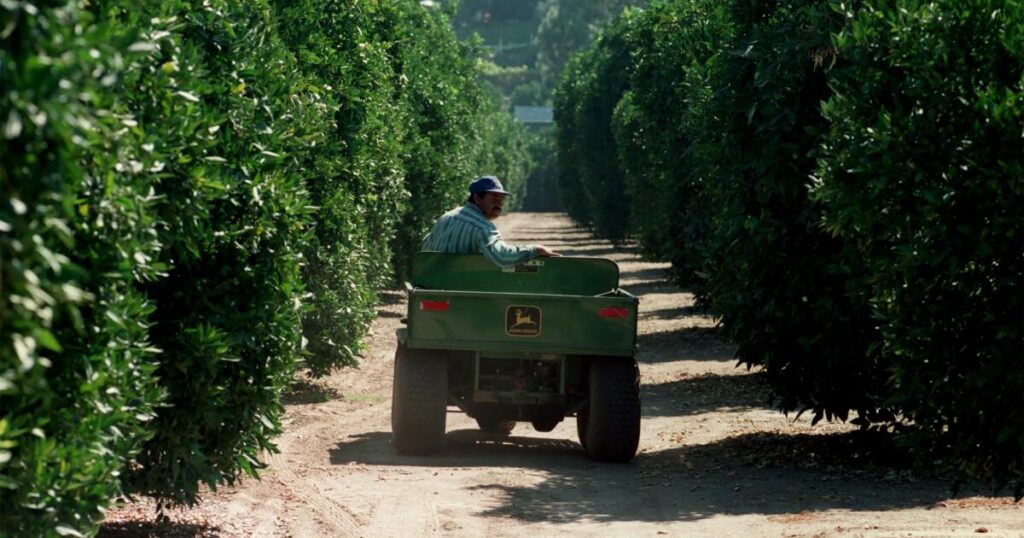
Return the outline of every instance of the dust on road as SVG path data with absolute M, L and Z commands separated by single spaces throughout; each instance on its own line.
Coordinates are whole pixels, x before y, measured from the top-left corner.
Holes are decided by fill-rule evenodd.
M 859 438 L 848 425 L 810 425 L 809 420 L 788 418 L 770 408 L 762 374 L 735 367 L 732 348 L 717 339 L 713 320 L 693 308 L 693 296 L 663 282 L 664 264 L 642 262 L 632 247 L 617 248 L 576 228 L 563 214 L 517 214 L 496 221 L 512 243 L 543 243 L 568 255 L 609 257 L 621 265 L 622 286 L 641 298 L 639 320 L 643 413 L 640 452 L 631 464 L 598 464 L 587 459 L 576 440 L 575 420 L 569 418 L 548 434 L 520 422 L 509 439 L 479 433 L 473 420 L 458 412 L 449 412 L 445 451 L 433 457 L 397 456 L 390 447 L 390 395 L 395 333 L 405 312 L 404 292 L 385 292 L 361 368 L 341 371 L 325 379 L 301 384 L 286 397 L 285 432 L 260 481 L 252 480 L 206 495 L 204 503 L 190 511 L 172 511 L 168 523 L 155 524 L 148 503 L 140 502 L 112 510 L 100 536 L 174 535 L 179 536 L 604 536 L 1024 536 L 1024 507 L 1008 497 L 982 497 L 975 490 L 952 499 L 941 479 L 916 477 L 881 441 Z

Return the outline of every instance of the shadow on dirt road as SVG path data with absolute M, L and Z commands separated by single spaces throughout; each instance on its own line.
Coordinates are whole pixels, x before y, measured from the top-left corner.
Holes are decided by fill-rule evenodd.
M 681 417 L 698 415 L 711 412 L 737 412 L 757 408 L 771 409 L 766 394 L 766 380 L 763 373 L 758 372 L 735 375 L 723 375 L 708 373 L 671 381 L 654 384 L 647 384 L 642 387 L 643 408 L 644 418 L 659 417 Z
M 632 522 L 693 521 L 723 515 L 789 515 L 827 510 L 883 511 L 932 506 L 950 496 L 941 480 L 915 480 L 900 472 L 903 462 L 892 461 L 890 444 L 869 435 L 790 435 L 778 433 L 748 433 L 709 443 L 640 454 L 631 464 L 611 465 L 589 461 L 576 442 L 518 435 L 502 438 L 471 430 L 449 431 L 442 453 L 428 457 L 399 456 L 392 452 L 390 432 L 370 432 L 351 436 L 330 450 L 330 463 L 337 465 L 359 464 L 392 468 L 402 466 L 459 469 L 502 466 L 503 462 L 545 473 L 546 478 L 538 484 L 519 486 L 484 484 L 470 488 L 498 494 L 502 502 L 488 510 L 485 515 L 514 518 L 528 522 L 565 523 L 584 520 Z

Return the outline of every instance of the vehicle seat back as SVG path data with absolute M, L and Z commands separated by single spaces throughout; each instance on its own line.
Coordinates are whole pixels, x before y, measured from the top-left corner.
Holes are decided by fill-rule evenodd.
M 521 265 L 509 268 L 500 268 L 481 254 L 455 254 L 428 252 L 419 252 L 412 258 L 410 282 L 416 288 L 473 291 L 553 294 L 591 296 L 611 292 L 619 287 L 619 269 L 615 262 L 602 258 L 570 257 L 537 257 Z

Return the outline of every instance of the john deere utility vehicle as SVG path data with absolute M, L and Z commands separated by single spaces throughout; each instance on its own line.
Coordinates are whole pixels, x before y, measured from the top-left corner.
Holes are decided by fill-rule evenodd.
M 399 329 L 394 375 L 392 426 L 396 451 L 406 454 L 426 454 L 438 451 L 443 445 L 448 407 L 454 407 L 474 418 L 482 431 L 495 435 L 509 435 L 519 421 L 529 423 L 539 432 L 552 431 L 565 417 L 575 417 L 579 441 L 592 459 L 619 462 L 631 460 L 637 451 L 640 428 L 639 374 L 635 358 L 638 299 L 619 287 L 619 267 L 610 260 L 595 258 L 536 258 L 520 266 L 500 269 L 481 255 L 425 253 L 415 255 L 410 275 L 407 326 Z

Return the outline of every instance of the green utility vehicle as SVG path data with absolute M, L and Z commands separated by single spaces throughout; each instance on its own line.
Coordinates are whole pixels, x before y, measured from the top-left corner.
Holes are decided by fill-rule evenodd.
M 444 439 L 447 408 L 452 405 L 474 418 L 482 431 L 497 435 L 509 435 L 518 421 L 529 422 L 538 431 L 549 432 L 566 417 L 576 416 L 578 438 L 590 457 L 603 461 L 629 461 L 636 453 L 640 430 L 639 374 L 635 358 L 638 299 L 618 287 L 618 266 L 610 260 L 595 258 L 536 258 L 516 267 L 500 269 L 481 255 L 423 253 L 415 255 L 410 274 L 407 327 L 398 330 L 392 406 L 392 426 L 396 451 L 407 454 L 425 454 L 439 451 Z

